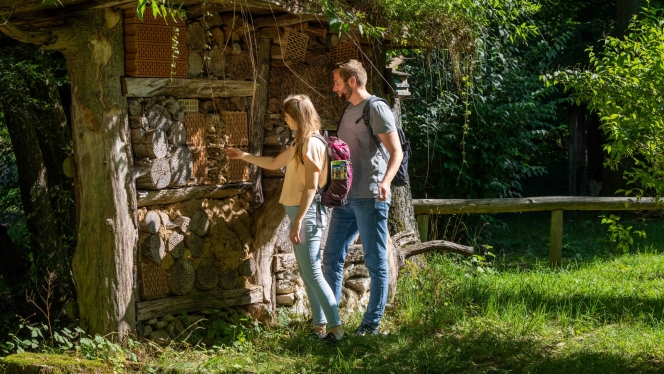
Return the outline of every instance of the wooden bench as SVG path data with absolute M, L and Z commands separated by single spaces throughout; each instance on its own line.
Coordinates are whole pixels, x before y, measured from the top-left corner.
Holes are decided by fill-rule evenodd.
M 552 267 L 561 267 L 562 261 L 563 211 L 568 210 L 618 211 L 625 210 L 639 211 L 644 210 L 664 210 L 664 201 L 658 201 L 654 198 L 645 198 L 637 199 L 633 197 L 584 197 L 562 196 L 551 196 L 548 197 L 510 198 L 488 199 L 452 199 L 444 200 L 422 199 L 413 199 L 414 212 L 417 218 L 419 232 L 422 241 L 428 240 L 430 215 L 474 213 L 498 213 L 519 212 L 552 211 L 550 242 L 550 263 Z

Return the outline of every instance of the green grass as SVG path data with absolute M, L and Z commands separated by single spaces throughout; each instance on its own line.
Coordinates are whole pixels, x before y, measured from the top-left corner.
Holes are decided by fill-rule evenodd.
M 634 224 L 648 232 L 646 239 L 638 240 L 630 253 L 618 253 L 597 218 L 589 215 L 568 216 L 565 222 L 564 269 L 553 271 L 548 268 L 548 215 L 513 215 L 498 217 L 507 224 L 507 229 L 485 228 L 483 244 L 491 245 L 493 254 L 470 260 L 451 255 L 434 254 L 428 258 L 428 266 L 422 270 L 411 265 L 399 279 L 398 293 L 393 306 L 387 312 L 381 330 L 385 334 L 374 337 L 348 337 L 336 346 L 324 345 L 308 335 L 310 327 L 307 322 L 280 315 L 275 326 L 263 326 L 260 331 L 245 329 L 250 339 L 234 347 L 211 348 L 184 344 L 161 349 L 143 344 L 138 350 L 140 364 L 133 364 L 130 369 L 143 372 L 200 373 L 460 373 L 664 373 L 664 256 L 658 253 L 664 250 L 664 232 L 662 220 Z M 361 315 L 343 316 L 347 329 L 351 330 L 358 325 Z

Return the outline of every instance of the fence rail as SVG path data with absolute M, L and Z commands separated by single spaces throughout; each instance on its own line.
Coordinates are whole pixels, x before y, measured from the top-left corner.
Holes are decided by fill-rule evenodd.
M 519 212 L 552 211 L 550 243 L 550 262 L 552 267 L 560 267 L 562 262 L 563 210 L 605 210 L 609 211 L 628 210 L 638 211 L 643 210 L 664 210 L 664 200 L 658 200 L 654 198 L 612 197 L 546 196 L 546 197 L 513 198 L 493 199 L 451 199 L 445 200 L 423 199 L 414 199 L 413 204 L 422 241 L 428 240 L 429 233 L 430 215 L 476 213 L 500 213 Z

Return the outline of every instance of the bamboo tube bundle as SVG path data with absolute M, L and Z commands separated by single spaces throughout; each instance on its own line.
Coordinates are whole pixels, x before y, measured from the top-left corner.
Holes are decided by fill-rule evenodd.
M 203 291 L 211 290 L 217 287 L 218 280 L 219 276 L 219 272 L 217 268 L 211 260 L 207 259 L 202 259 L 199 265 L 196 270 L 195 275 L 195 286 L 200 290 L 205 290 Z
M 134 156 L 138 158 L 142 158 L 146 157 L 153 158 L 161 158 L 166 156 L 168 149 L 168 143 L 166 133 L 160 129 L 151 129 L 146 131 L 142 129 L 132 129 L 132 141 Z
M 171 181 L 169 186 L 174 187 L 179 187 L 186 186 L 191 179 L 193 168 L 193 163 L 190 150 L 186 147 L 176 147 L 172 153 L 170 158 L 171 176 Z
M 182 258 L 177 260 L 171 268 L 171 275 L 169 281 L 169 285 L 171 292 L 177 295 L 184 295 L 189 293 L 193 289 L 195 278 L 195 269 L 192 261 Z
M 141 167 L 139 175 L 136 179 L 136 184 L 137 188 L 155 190 L 159 190 L 167 187 L 171 181 L 171 168 L 167 159 L 163 158 L 159 158 L 145 162 L 136 162 L 137 165 Z

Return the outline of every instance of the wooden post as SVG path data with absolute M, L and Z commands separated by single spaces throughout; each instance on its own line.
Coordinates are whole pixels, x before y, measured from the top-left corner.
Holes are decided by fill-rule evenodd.
M 550 266 L 553 268 L 557 268 L 562 266 L 562 248 L 563 226 L 563 210 L 553 210 L 552 213 L 551 225 L 550 242 Z
M 418 231 L 420 236 L 420 242 L 424 242 L 428 241 L 430 225 L 430 215 L 426 214 L 428 215 L 417 215 L 416 218 L 418 227 Z

